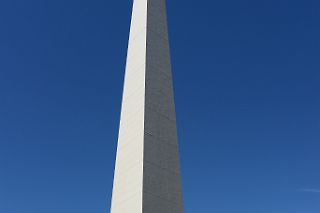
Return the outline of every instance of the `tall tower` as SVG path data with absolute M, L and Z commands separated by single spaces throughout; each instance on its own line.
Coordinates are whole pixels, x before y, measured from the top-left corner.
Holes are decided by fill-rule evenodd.
M 176 121 L 173 91 L 169 44 L 168 39 L 166 9 L 166 0 L 134 0 L 130 34 L 123 96 L 120 126 L 113 189 L 111 213 L 183 213 L 178 146 L 177 139 Z

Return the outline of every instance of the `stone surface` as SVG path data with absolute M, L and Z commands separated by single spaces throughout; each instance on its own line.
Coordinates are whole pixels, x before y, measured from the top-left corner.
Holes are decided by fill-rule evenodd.
M 177 133 L 170 56 L 167 27 L 166 6 L 165 0 L 134 0 L 128 51 L 122 106 L 117 153 L 112 200 L 111 213 L 183 213 Z

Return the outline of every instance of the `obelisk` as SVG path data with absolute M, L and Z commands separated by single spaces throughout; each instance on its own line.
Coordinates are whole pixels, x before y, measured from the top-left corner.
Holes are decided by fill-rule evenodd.
M 112 198 L 111 213 L 183 213 L 177 133 L 170 57 L 165 0 L 134 0 L 128 49 L 119 133 L 113 190 Z

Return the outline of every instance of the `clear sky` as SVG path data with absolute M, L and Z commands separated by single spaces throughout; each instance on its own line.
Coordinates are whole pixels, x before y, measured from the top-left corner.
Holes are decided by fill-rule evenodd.
M 185 213 L 320 213 L 320 2 L 316 0 L 243 0 L 206 1 L 184 0 L 180 1 L 168 1 L 168 12 L 182 169 L 185 207 Z M 53 1 L 33 0 L 0 0 L 0 213 L 109 213 L 125 63 L 132 1 L 90 0 L 57 0 Z

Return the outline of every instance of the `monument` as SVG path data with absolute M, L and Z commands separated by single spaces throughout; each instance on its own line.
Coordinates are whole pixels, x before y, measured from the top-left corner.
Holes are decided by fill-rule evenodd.
M 165 0 L 134 0 L 127 58 L 121 115 L 116 162 L 111 209 L 111 213 L 183 213 L 178 144 L 177 140 L 176 119 L 174 101 L 167 23 Z

